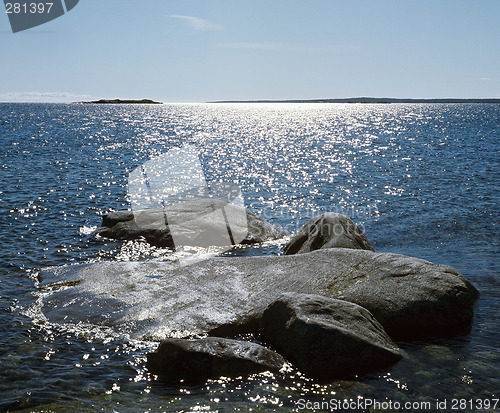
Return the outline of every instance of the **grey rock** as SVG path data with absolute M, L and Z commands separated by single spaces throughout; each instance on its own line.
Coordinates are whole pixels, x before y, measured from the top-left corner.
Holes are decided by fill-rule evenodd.
M 228 240 L 223 236 L 227 233 L 221 234 L 220 227 L 226 228 L 223 215 L 214 212 L 228 206 L 227 202 L 217 199 L 200 199 L 190 202 L 182 202 L 167 207 L 163 210 L 114 211 L 103 214 L 101 227 L 97 232 L 101 237 L 118 240 L 130 240 L 143 238 L 151 245 L 173 249 L 175 246 L 169 225 L 176 225 L 177 233 L 176 243 L 181 237 L 187 245 L 194 245 L 189 241 L 195 239 L 198 243 L 204 236 L 207 240 L 206 244 L 211 246 L 224 245 Z M 230 205 L 230 209 L 226 208 L 225 210 L 231 223 L 230 228 L 233 234 L 242 234 L 236 238 L 235 244 L 253 244 L 281 238 L 288 234 L 284 229 L 265 221 L 253 213 L 238 206 Z M 204 233 L 200 234 L 200 229 L 204 229 Z
M 336 213 L 325 213 L 309 220 L 301 229 L 296 236 L 291 239 L 284 248 L 284 253 L 288 255 L 313 251 L 318 249 L 333 248 L 343 248 L 360 249 L 374 251 L 368 240 L 362 230 L 348 217 L 342 214 Z
M 146 366 L 149 371 L 167 380 L 177 381 L 181 380 L 190 381 L 203 381 L 209 378 L 249 376 L 249 375 L 266 371 L 278 372 L 284 366 L 285 361 L 281 355 L 258 344 L 251 342 L 212 337 L 198 339 L 169 339 L 162 341 L 158 348 L 155 352 L 148 353 Z
M 451 336 L 469 327 L 473 318 L 473 303 L 479 296 L 477 289 L 459 272 L 454 268 L 407 256 L 389 253 L 373 253 L 372 258 L 358 261 L 353 255 L 351 263 L 355 272 L 347 273 L 349 266 L 335 280 L 329 287 L 333 297 L 359 304 L 369 310 L 382 325 L 392 338 L 411 339 L 433 336 Z
M 261 338 L 286 357 L 304 373 L 310 377 L 327 378 L 341 378 L 377 370 L 391 365 L 400 360 L 402 356 L 399 349 L 388 336 L 383 328 L 369 311 L 358 305 L 344 301 L 308 294 L 286 293 L 264 310 L 261 323 Z
M 264 310 L 283 293 L 290 292 L 313 294 L 353 302 L 369 310 L 382 325 L 391 337 L 420 338 L 430 335 L 440 336 L 454 334 L 470 325 L 473 315 L 473 304 L 479 293 L 466 278 L 452 267 L 402 255 L 340 248 L 316 250 L 310 253 L 285 256 L 231 257 L 215 257 L 187 266 L 168 261 L 126 262 L 111 262 L 47 269 L 41 274 L 45 283 L 63 281 L 70 285 L 45 295 L 42 310 L 50 321 L 68 323 L 94 323 L 89 318 L 93 308 L 100 308 L 99 325 L 110 326 L 136 337 L 160 340 L 166 337 L 185 337 L 207 333 L 226 336 L 243 332 L 256 327 Z
M 135 222 L 133 211 L 113 211 L 103 215 L 101 227 L 97 230 L 97 234 L 102 237 L 115 240 L 132 240 L 144 238 L 150 244 L 154 246 L 169 248 L 174 248 L 174 243 L 169 229 L 165 225 L 163 219 L 152 223 L 146 227 L 140 226 Z M 151 215 L 157 216 L 159 211 L 151 211 Z M 140 211 L 140 215 L 146 212 Z

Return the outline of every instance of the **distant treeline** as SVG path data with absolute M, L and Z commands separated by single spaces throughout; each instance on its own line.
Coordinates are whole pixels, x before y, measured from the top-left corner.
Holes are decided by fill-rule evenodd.
M 383 103 L 387 104 L 392 103 L 500 103 L 500 99 L 495 98 L 477 99 L 437 98 L 439 99 L 413 99 L 407 98 L 403 99 L 397 98 L 384 98 L 362 97 L 356 98 L 342 98 L 330 99 L 292 100 L 257 100 L 235 101 L 216 101 L 210 103 L 368 103 L 372 104 L 377 103 Z

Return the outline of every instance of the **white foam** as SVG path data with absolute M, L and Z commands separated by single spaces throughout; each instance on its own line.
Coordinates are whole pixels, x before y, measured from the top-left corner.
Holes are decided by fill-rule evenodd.
M 99 227 L 95 226 L 83 226 L 79 228 L 79 232 L 84 235 L 90 235 L 94 233 L 97 229 Z

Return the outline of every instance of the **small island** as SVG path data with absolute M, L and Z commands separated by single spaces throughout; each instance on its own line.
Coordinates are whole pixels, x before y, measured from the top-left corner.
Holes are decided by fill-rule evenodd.
M 99 99 L 101 100 L 93 101 L 88 101 L 80 102 L 78 103 L 87 104 L 162 104 L 162 102 L 159 102 L 148 99 L 135 100 L 131 100 L 127 99 L 126 100 L 120 99 Z

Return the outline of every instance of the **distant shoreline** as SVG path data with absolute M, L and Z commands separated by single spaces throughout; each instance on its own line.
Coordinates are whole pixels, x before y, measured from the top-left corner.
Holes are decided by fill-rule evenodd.
M 322 103 L 333 103 L 374 104 L 409 103 L 423 104 L 500 104 L 500 98 L 463 98 L 465 99 L 451 98 L 423 99 L 401 98 L 382 98 L 361 97 L 357 98 L 345 98 L 323 99 L 297 99 L 281 100 L 277 99 L 245 100 L 224 100 L 201 102 L 196 103 L 216 104 L 233 103 L 239 104 L 242 103 Z M 0 102 L 0 104 L 13 104 L 17 103 L 32 104 L 103 104 L 113 105 L 114 104 L 152 104 L 156 105 L 171 104 L 182 104 L 182 102 L 160 102 L 149 99 L 131 100 L 133 99 L 99 99 L 101 100 L 70 102 L 23 102 L 19 101 L 7 102 Z
M 164 104 L 161 102 L 159 102 L 148 99 L 135 100 L 131 100 L 125 99 L 127 100 L 117 99 L 99 99 L 101 100 L 93 101 L 87 101 L 79 102 L 77 103 L 86 104 Z
M 360 103 L 379 104 L 402 103 L 483 103 L 493 103 L 497 104 L 500 103 L 500 98 L 472 99 L 443 98 L 433 99 L 417 99 L 383 98 L 361 97 L 357 98 L 348 98 L 326 99 L 306 99 L 284 100 L 240 100 L 242 101 L 235 100 L 217 101 L 207 102 L 210 103 Z

